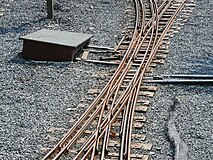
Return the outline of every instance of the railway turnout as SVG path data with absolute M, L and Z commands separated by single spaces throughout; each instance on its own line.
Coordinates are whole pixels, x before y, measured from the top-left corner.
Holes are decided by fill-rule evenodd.
M 48 152 L 42 160 L 53 159 L 58 159 L 64 156 L 74 160 L 87 159 L 117 159 L 121 160 L 130 159 L 149 159 L 149 155 L 147 151 L 151 150 L 153 144 L 145 143 L 138 143 L 145 139 L 145 135 L 140 132 L 146 120 L 145 113 L 149 104 L 149 98 L 153 96 L 157 88 L 146 83 L 146 78 L 153 70 L 156 65 L 163 63 L 166 55 L 169 39 L 174 31 L 174 23 L 177 23 L 177 16 L 188 16 L 191 12 L 190 7 L 192 6 L 191 1 L 185 0 L 133 0 L 135 9 L 135 14 L 134 27 L 129 27 L 127 32 L 113 52 L 117 53 L 113 57 L 120 56 L 121 60 L 115 62 L 119 65 L 102 91 L 98 91 L 99 94 L 88 108 L 75 124 L 49 153 Z M 176 30 L 180 29 L 176 25 Z M 144 151 L 142 154 L 140 150 Z

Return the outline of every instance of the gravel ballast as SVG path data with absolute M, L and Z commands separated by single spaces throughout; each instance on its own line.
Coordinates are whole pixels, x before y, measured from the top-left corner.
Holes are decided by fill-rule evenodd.
M 17 159 L 39 159 L 47 153 L 48 149 L 52 148 L 80 116 L 84 110 L 77 107 L 80 101 L 86 94 L 89 88 L 105 85 L 104 79 L 99 79 L 97 75 L 102 73 L 106 73 L 112 68 L 104 65 L 96 65 L 79 62 L 37 62 L 22 59 L 19 54 L 22 49 L 22 41 L 17 40 L 20 37 L 43 28 L 87 33 L 95 35 L 91 43 L 95 45 L 100 45 L 113 47 L 121 37 L 121 32 L 125 25 L 126 20 L 124 16 L 125 7 L 127 6 L 127 1 L 105 0 L 63 1 L 55 1 L 55 20 L 46 20 L 46 6 L 45 1 L 21 1 L 15 2 L 11 0 L 1 0 L 0 10 L 4 9 L 4 16 L 0 17 L 0 110 L 0 159 L 6 160 Z M 176 107 L 177 116 L 175 122 L 178 131 L 181 137 L 188 146 L 190 160 L 212 160 L 213 151 L 213 126 L 212 121 L 213 109 L 213 86 L 164 85 L 159 85 L 160 89 L 158 90 L 147 115 L 147 122 L 144 131 L 147 131 L 147 139 L 153 143 L 154 147 L 150 154 L 153 159 L 158 160 L 169 160 L 174 158 L 174 149 L 168 138 L 168 127 L 169 111 L 175 96 L 178 100 Z M 181 30 L 172 40 L 170 52 L 165 64 L 157 68 L 155 75 L 184 73 L 189 74 L 213 74 L 213 60 L 212 55 L 213 43 L 213 39 L 212 35 L 213 31 L 213 15 L 212 10 L 213 6 L 213 2 L 209 0 L 197 0 L 195 9 L 189 20 Z
M 39 159 L 46 154 L 48 150 L 54 146 L 62 136 L 74 123 L 83 112 L 83 108 L 76 108 L 80 101 L 86 94 L 89 88 L 96 86 L 103 86 L 106 82 L 96 75 L 107 72 L 112 68 L 104 65 L 96 65 L 79 62 L 37 62 L 22 59 L 20 54 L 22 50 L 22 42 L 18 38 L 22 36 L 44 28 L 94 34 L 91 44 L 113 47 L 120 38 L 122 30 L 125 24 L 124 11 L 128 1 L 118 1 L 114 0 L 110 1 L 104 0 L 64 1 L 55 1 L 55 20 L 50 20 L 46 19 L 46 6 L 45 1 L 4 1 L 1 1 L 0 8 L 4 10 L 4 16 L 0 17 L 0 88 L 0 142 L 0 159 L 6 160 L 17 159 Z
M 188 146 L 188 154 L 189 160 L 211 160 L 213 157 L 213 93 L 213 87 L 208 85 L 199 86 L 197 85 L 159 85 L 159 89 L 156 94 L 148 113 L 148 122 L 146 126 L 146 129 L 148 137 L 153 143 L 154 147 L 151 153 L 152 159 L 157 159 L 172 160 L 175 156 L 173 143 L 170 143 L 168 133 L 169 112 L 175 96 L 178 100 L 176 107 L 177 116 L 175 120 L 175 124 L 180 136 Z M 208 0 L 201 1 L 196 0 L 196 7 L 186 23 L 179 33 L 175 35 L 171 42 L 169 54 L 164 65 L 158 66 L 154 74 L 159 75 L 188 74 L 213 74 L 213 39 L 212 35 L 213 31 L 213 11 L 212 13 L 213 2 Z

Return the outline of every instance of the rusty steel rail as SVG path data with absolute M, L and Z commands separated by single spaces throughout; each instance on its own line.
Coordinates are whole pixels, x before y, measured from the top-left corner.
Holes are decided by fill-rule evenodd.
M 83 124 L 90 124 L 91 122 L 99 112 L 101 108 L 101 104 L 96 110 L 96 106 L 106 94 L 107 90 L 109 90 L 109 87 L 112 86 L 112 85 L 118 77 L 119 74 L 122 69 L 126 64 L 126 58 L 127 60 L 130 53 L 130 50 L 132 50 L 134 45 L 134 40 L 136 37 L 139 18 L 140 17 L 136 16 L 136 20 L 135 29 L 132 40 L 130 43 L 129 48 L 128 48 L 124 57 L 118 68 L 111 79 L 110 80 L 102 91 L 92 104 L 90 106 L 88 109 L 81 117 L 76 123 L 67 133 L 52 150 L 42 159 L 44 160 L 53 157 L 53 159 L 57 159 L 67 148 L 71 143 L 69 143 L 66 147 L 65 145 L 67 140 L 74 134 L 77 129 L 78 125 L 79 126 L 86 120 L 93 110 L 95 110 L 94 114 L 93 114 L 94 116 L 88 120 L 86 121 L 88 122 Z M 105 100 L 107 99 L 106 97 Z
M 119 135 L 120 139 L 120 146 L 118 155 L 118 159 L 122 160 L 125 159 L 131 159 L 131 145 L 132 129 L 134 118 L 134 113 L 139 94 L 140 89 L 143 84 L 144 80 L 143 81 L 144 76 L 155 56 L 157 51 L 162 43 L 163 40 L 174 22 L 176 17 L 184 7 L 186 0 L 182 0 L 177 7 L 171 5 L 177 1 L 173 0 L 165 0 L 160 4 L 155 0 L 150 0 L 150 8 L 151 18 L 147 21 L 145 17 L 145 7 L 142 0 L 134 0 L 135 10 L 136 15 L 135 20 L 134 33 L 130 35 L 131 39 L 128 46 L 118 67 L 113 75 L 105 87 L 76 123 L 58 143 L 43 159 L 44 160 L 51 159 L 56 160 L 66 152 L 70 151 L 73 155 L 72 159 L 90 159 L 92 160 L 97 158 L 102 160 L 106 158 L 110 150 L 109 146 L 110 142 L 113 137 L 114 129 L 113 125 L 118 120 L 120 127 Z M 161 32 L 159 32 L 159 23 L 164 14 L 171 6 L 173 9 L 173 13 L 169 19 Z M 135 67 L 132 62 L 137 59 L 140 49 L 146 47 L 144 56 L 139 65 Z M 133 75 L 127 85 L 125 79 L 134 67 Z M 87 139 L 80 147 L 76 145 L 81 138 Z M 124 36 L 115 50 L 117 52 L 121 44 L 127 36 Z M 85 136 L 88 128 L 92 130 L 89 136 Z M 126 85 L 126 89 L 121 89 L 124 84 Z M 96 127 L 91 127 L 94 122 Z M 148 44 L 144 42 L 148 40 Z M 103 48 L 107 49 L 111 50 L 111 48 Z M 117 119 L 121 116 L 120 120 Z

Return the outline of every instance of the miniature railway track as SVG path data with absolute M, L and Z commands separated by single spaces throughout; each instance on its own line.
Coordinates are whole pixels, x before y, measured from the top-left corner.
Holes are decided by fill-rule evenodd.
M 146 118 L 143 112 L 145 112 L 149 103 L 148 97 L 152 97 L 157 88 L 154 86 L 148 86 L 143 81 L 146 75 L 151 71 L 153 66 L 155 67 L 157 63 L 162 63 L 162 59 L 159 60 L 156 53 L 161 53 L 165 48 L 164 43 L 167 43 L 168 34 L 177 16 L 183 9 L 186 3 L 186 0 L 165 0 L 160 2 L 155 0 L 148 0 L 144 2 L 141 0 L 134 0 L 135 12 L 135 22 L 134 27 L 130 28 L 129 35 L 125 35 L 115 50 L 122 58 L 115 72 L 107 84 L 83 115 L 58 143 L 43 159 L 57 159 L 62 156 L 66 156 L 72 159 L 121 159 L 119 160 L 128 159 L 148 159 L 148 155 L 142 154 L 137 154 L 139 149 L 150 150 L 153 145 L 149 144 L 135 143 L 145 138 L 143 134 L 138 134 L 144 123 Z

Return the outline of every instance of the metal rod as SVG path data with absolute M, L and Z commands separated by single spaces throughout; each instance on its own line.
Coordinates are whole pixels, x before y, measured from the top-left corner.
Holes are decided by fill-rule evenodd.
M 175 75 L 168 75 L 156 76 L 153 78 L 160 78 L 158 79 L 169 78 L 194 78 L 198 79 L 196 78 L 205 79 L 213 79 L 213 75 L 190 75 L 179 74 Z
M 178 84 L 178 83 L 182 84 L 186 83 L 184 84 L 213 84 L 213 79 L 165 79 L 161 80 L 144 80 L 145 83 L 163 83 L 174 84 Z
M 109 50 L 114 51 L 114 48 L 103 46 L 98 46 L 92 45 L 88 45 L 87 48 L 100 49 L 105 50 Z
M 53 19 L 54 18 L 53 7 L 53 0 L 47 0 L 47 18 L 49 19 Z

